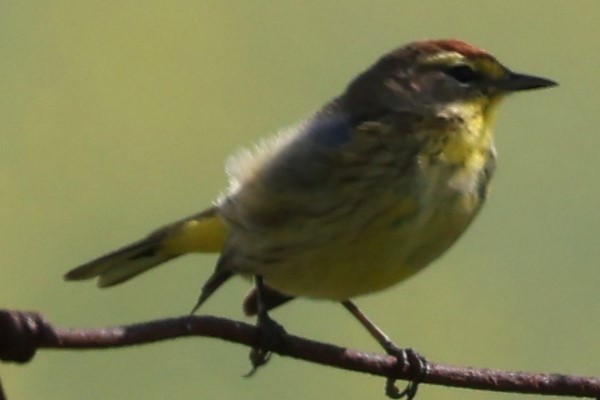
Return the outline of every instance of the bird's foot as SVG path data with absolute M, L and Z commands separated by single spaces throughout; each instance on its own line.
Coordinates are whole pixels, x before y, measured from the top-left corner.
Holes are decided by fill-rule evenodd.
M 393 399 L 401 399 L 412 400 L 416 395 L 420 382 L 427 376 L 429 368 L 427 360 L 422 356 L 410 348 L 400 348 L 390 342 L 384 346 L 387 353 L 397 359 L 399 365 L 406 371 L 411 371 L 414 377 L 402 391 L 395 384 L 396 378 L 387 378 L 385 390 L 387 396 Z
M 271 355 L 271 351 L 276 349 L 281 348 L 287 334 L 286 330 L 266 313 L 259 313 L 257 323 L 260 333 L 259 346 L 254 348 L 250 352 L 249 357 L 252 364 L 252 370 L 243 376 L 247 377 L 251 377 L 258 369 L 269 361 Z

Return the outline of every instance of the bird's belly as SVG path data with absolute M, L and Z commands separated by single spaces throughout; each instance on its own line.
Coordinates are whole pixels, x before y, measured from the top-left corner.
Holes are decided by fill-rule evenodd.
M 400 201 L 386 212 L 380 215 L 367 226 L 357 231 L 355 226 L 341 229 L 342 234 L 318 246 L 306 248 L 290 257 L 261 271 L 268 285 L 289 295 L 342 300 L 385 289 L 414 274 L 439 256 L 458 239 L 470 223 L 478 208 L 478 198 L 471 194 L 455 194 L 430 200 Z

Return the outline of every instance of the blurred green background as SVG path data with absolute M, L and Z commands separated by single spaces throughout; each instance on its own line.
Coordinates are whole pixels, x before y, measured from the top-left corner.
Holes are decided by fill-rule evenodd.
M 434 266 L 397 288 L 359 300 L 359 304 L 401 345 L 411 345 L 435 362 L 508 369 L 600 375 L 599 317 L 600 162 L 597 155 L 600 146 L 599 1 L 527 1 L 327 1 L 58 1 L 0 2 L 0 166 L 1 202 L 0 305 L 8 308 L 41 311 L 58 326 L 99 327 L 188 313 L 216 260 L 213 256 L 187 257 L 117 288 L 99 292 L 92 283 L 64 283 L 61 276 L 67 269 L 134 239 L 164 223 L 203 209 L 226 187 L 222 163 L 229 153 L 302 118 L 342 90 L 350 79 L 386 51 L 417 38 L 458 37 L 487 49 L 514 69 L 553 78 L 561 83 L 560 88 L 516 96 L 503 105 L 496 129 L 500 163 L 491 200 L 468 234 Z M 9 399 L 160 398 L 288 399 L 383 398 L 383 379 L 277 357 L 251 380 L 240 377 L 248 370 L 247 348 L 200 337 L 122 350 L 78 352 L 41 351 L 28 366 L 0 365 L 0 373 Z M 380 350 L 339 305 L 300 300 L 273 313 L 293 333 L 366 350 Z M 207 313 L 243 319 L 239 303 L 249 284 L 241 280 L 229 284 L 201 310 Z M 517 399 L 521 396 L 422 386 L 420 399 Z

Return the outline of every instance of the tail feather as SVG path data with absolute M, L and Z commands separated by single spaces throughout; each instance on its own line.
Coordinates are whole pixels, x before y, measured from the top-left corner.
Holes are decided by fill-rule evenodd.
M 75 268 L 65 274 L 65 280 L 83 280 L 98 277 L 98 287 L 104 287 L 112 286 L 130 279 L 158 265 L 182 255 L 192 252 L 210 252 L 219 251 L 226 236 L 226 228 L 218 216 L 214 207 L 204 212 L 171 224 L 155 231 L 147 237 Z

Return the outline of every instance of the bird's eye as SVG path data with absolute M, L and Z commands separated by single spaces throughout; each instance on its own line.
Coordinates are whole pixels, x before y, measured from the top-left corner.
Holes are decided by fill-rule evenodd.
M 481 79 L 482 78 L 481 74 L 480 74 L 471 67 L 467 65 L 460 65 L 447 68 L 443 71 L 445 74 L 453 78 L 459 82 L 465 84 L 473 82 Z

